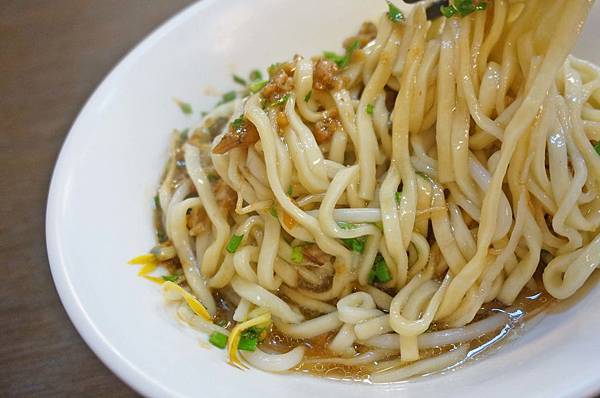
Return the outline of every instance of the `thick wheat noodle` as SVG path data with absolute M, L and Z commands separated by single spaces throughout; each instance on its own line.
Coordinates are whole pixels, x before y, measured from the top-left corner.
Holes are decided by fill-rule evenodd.
M 567 56 L 570 49 L 574 44 L 578 32 L 572 30 L 572 26 L 578 26 L 578 21 L 585 19 L 589 10 L 589 2 L 578 2 L 572 6 L 568 7 L 569 11 L 559 22 L 553 45 L 549 48 L 533 85 L 523 103 L 505 130 L 499 163 L 495 171 L 488 191 L 483 202 L 478 238 L 477 252 L 450 284 L 446 295 L 439 310 L 442 317 L 448 315 L 457 308 L 465 293 L 480 275 L 483 267 L 483 260 L 490 244 L 494 227 L 494 222 L 500 198 L 499 192 L 513 152 L 520 137 L 533 121 L 546 96 L 553 79 L 549 77 L 555 76 Z
M 524 318 L 486 310 L 486 304 L 512 309 L 526 291 L 544 289 L 557 300 L 572 296 L 600 265 L 600 157 L 597 152 L 600 135 L 600 68 L 569 55 L 592 4 L 587 0 L 489 0 L 485 11 L 428 21 L 424 4 L 416 5 L 399 23 L 382 14 L 376 27 L 366 24 L 356 38 L 346 42 L 347 56 L 301 57 L 273 66 L 265 88 L 217 107 L 204 118 L 187 140 L 175 131 L 169 142 L 170 158 L 158 191 L 159 223 L 169 240 L 157 248 L 158 253 L 176 253 L 185 283 L 165 293 L 169 300 L 179 302 L 178 315 L 191 326 L 208 333 L 230 331 L 207 321 L 188 295 L 193 294 L 212 317 L 221 317 L 223 302 L 230 307 L 237 324 L 269 315 L 277 332 L 294 339 L 287 353 L 274 355 L 263 346 L 241 357 L 258 368 L 274 372 L 322 366 L 364 366 L 373 382 L 390 382 L 451 367 L 467 358 L 468 345 L 512 328 Z M 304 358 L 317 340 L 331 353 L 325 358 Z M 452 351 L 426 351 L 455 344 Z

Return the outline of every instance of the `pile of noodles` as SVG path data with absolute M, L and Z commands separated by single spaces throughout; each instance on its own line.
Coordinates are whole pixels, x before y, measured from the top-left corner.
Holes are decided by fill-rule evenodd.
M 208 322 L 184 307 L 179 312 L 189 323 L 209 332 L 234 333 L 210 322 L 218 308 L 214 293 L 218 291 L 236 306 L 233 320 L 239 325 L 262 315 L 281 333 L 301 341 L 329 332 L 333 337 L 326 345 L 332 356 L 320 360 L 350 365 L 372 363 L 371 381 L 392 381 L 443 369 L 466 358 L 470 339 L 501 329 L 511 319 L 500 313 L 472 322 L 484 304 L 494 300 L 509 307 L 525 287 L 540 283 L 551 296 L 563 300 L 578 290 L 600 263 L 600 157 L 593 147 L 600 138 L 600 68 L 569 55 L 592 4 L 586 0 L 494 0 L 483 10 L 466 16 L 427 21 L 424 7 L 417 7 L 399 23 L 383 14 L 373 39 L 355 49 L 347 66 L 320 64 L 318 59 L 298 57 L 274 70 L 270 78 L 282 77 L 284 91 L 268 99 L 265 89 L 214 109 L 181 147 L 185 170 L 176 178 L 175 151 L 159 194 L 165 231 L 183 270 L 184 284 L 210 314 Z M 281 371 L 293 368 L 303 361 L 304 348 L 301 343 L 285 355 L 257 351 L 241 353 L 247 362 L 264 370 Z M 384 260 L 390 274 L 387 282 L 374 282 L 370 274 L 378 256 Z M 310 247 L 314 254 L 293 259 L 296 248 Z M 225 117 L 213 140 L 207 131 Z M 317 77 L 315 68 L 325 66 L 332 75 Z M 234 250 L 227 250 L 233 236 L 243 237 Z M 361 250 L 354 250 L 346 242 L 360 238 Z M 438 355 L 421 354 L 432 347 L 443 347 Z M 196 229 L 191 216 L 197 214 L 202 226 Z M 314 132 L 325 125 L 325 137 Z M 233 206 L 226 206 L 233 192 Z

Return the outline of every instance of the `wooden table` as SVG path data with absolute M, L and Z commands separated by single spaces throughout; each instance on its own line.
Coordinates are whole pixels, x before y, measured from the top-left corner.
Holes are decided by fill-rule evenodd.
M 53 284 L 48 264 L 45 242 L 45 210 L 48 188 L 52 170 L 63 140 L 79 110 L 101 80 L 127 51 L 162 22 L 193 1 L 180 0 L 1 0 L 0 6 L 0 257 L 3 261 L 0 297 L 0 396 L 100 396 L 121 397 L 137 395 L 107 369 L 90 350 L 77 333 L 64 311 Z

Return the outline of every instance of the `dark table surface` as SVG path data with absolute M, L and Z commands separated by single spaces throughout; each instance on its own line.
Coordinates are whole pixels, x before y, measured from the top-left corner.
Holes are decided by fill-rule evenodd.
M 51 173 L 63 140 L 79 110 L 101 80 L 127 51 L 161 23 L 193 1 L 183 0 L 0 0 L 0 256 L 3 260 L 0 296 L 0 396 L 99 396 L 122 397 L 136 395 L 104 366 L 83 342 L 68 318 L 60 302 L 51 278 L 45 246 L 45 208 Z

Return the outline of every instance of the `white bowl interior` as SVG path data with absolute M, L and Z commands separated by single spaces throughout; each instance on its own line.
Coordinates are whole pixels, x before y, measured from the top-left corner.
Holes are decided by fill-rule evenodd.
M 312 55 L 326 49 L 339 50 L 342 39 L 354 32 L 363 20 L 373 19 L 386 8 L 385 3 L 360 0 L 256 0 L 202 1 L 185 10 L 151 35 L 115 68 L 83 109 L 67 138 L 55 170 L 48 204 L 47 227 L 48 249 L 54 278 L 65 307 L 82 336 L 103 361 L 125 381 L 147 396 L 231 396 L 240 392 L 247 398 L 281 393 L 290 398 L 332 394 L 348 398 L 375 395 L 382 397 L 403 396 L 475 396 L 580 396 L 600 387 L 600 340 L 596 335 L 600 327 L 600 314 L 592 303 L 600 301 L 600 285 L 589 289 L 586 295 L 554 310 L 516 339 L 490 355 L 448 374 L 432 376 L 405 383 L 381 386 L 336 381 L 299 375 L 273 375 L 254 370 L 242 372 L 226 364 L 223 352 L 199 344 L 207 338 L 181 325 L 165 307 L 158 286 L 136 276 L 137 267 L 125 265 L 128 259 L 149 249 L 154 243 L 152 219 L 153 195 L 166 158 L 168 137 L 172 128 L 183 128 L 197 121 L 200 110 L 210 109 L 217 100 L 213 94 L 234 88 L 230 73 L 244 74 L 297 53 Z M 597 40 L 600 35 L 600 11 L 595 7 L 575 53 L 600 63 Z M 192 103 L 196 117 L 185 117 L 174 104 L 173 97 Z

